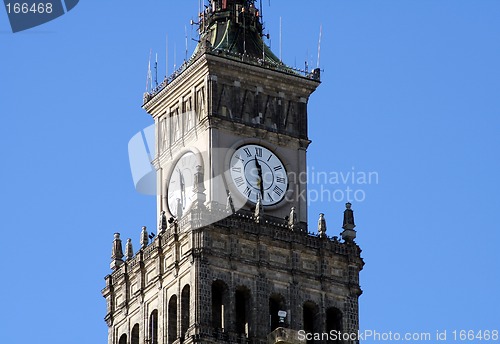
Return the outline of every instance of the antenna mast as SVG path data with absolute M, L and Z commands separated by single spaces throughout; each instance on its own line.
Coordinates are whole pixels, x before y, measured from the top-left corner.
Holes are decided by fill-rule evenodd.
M 282 18 L 280 15 L 280 26 L 279 43 L 279 50 L 280 62 L 282 62 Z
M 169 75 L 168 74 L 168 32 L 166 35 L 166 69 L 165 78 L 167 79 Z
M 146 92 L 148 92 L 149 83 L 151 79 L 151 59 L 152 49 L 150 49 L 150 51 L 148 63 L 148 68 L 146 82 Z
M 188 40 L 187 31 L 187 27 L 185 24 L 185 60 L 183 61 L 187 62 L 188 56 Z
M 158 87 L 158 77 L 157 79 L 158 73 L 158 55 L 156 52 L 155 63 L 155 87 Z
M 319 43 L 318 41 L 318 53 L 317 64 L 317 68 L 320 68 L 320 59 L 321 47 L 322 31 L 322 24 L 320 24 Z

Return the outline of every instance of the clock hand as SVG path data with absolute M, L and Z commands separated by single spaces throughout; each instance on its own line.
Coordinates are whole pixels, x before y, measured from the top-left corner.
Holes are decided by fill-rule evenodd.
M 255 166 L 256 164 L 259 180 L 258 185 L 260 190 L 261 198 L 263 199 L 264 194 L 264 190 L 262 172 L 262 168 L 258 161 L 256 157 L 255 158 Z
M 184 208 L 185 205 L 185 184 L 183 176 L 179 168 L 178 170 L 180 182 L 180 188 L 181 196 L 180 194 L 181 200 L 181 202 Z

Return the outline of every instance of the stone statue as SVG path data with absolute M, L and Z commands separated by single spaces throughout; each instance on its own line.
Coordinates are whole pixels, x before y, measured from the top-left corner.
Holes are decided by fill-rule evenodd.
M 294 230 L 296 229 L 298 220 L 297 219 L 297 215 L 295 209 L 295 207 L 292 207 L 290 213 L 288 220 L 288 225 L 290 228 L 290 229 Z
M 124 255 L 123 256 L 122 246 L 122 242 L 120 238 L 120 233 L 115 233 L 113 242 L 111 260 L 110 268 L 113 270 L 116 270 L 120 268 L 123 264 L 124 263 L 122 259 Z
M 194 197 L 193 204 L 194 209 L 204 210 L 205 208 L 206 197 L 205 192 L 203 167 L 197 164 L 195 175 L 194 173 L 193 190 Z
M 127 241 L 125 249 L 126 254 L 126 258 L 127 260 L 132 259 L 134 254 L 132 244 L 132 242 L 130 238 L 128 238 Z
M 182 217 L 183 213 L 183 208 L 181 200 L 178 197 L 177 201 L 176 212 L 176 216 L 179 221 Z
M 318 231 L 319 235 L 321 238 L 325 238 L 326 236 L 326 221 L 323 213 L 320 213 L 318 223 Z
M 346 204 L 346 209 L 344 212 L 343 226 L 341 227 L 344 229 L 353 229 L 356 227 L 354 222 L 354 218 L 353 211 L 351 208 L 352 204 L 349 202 L 347 203 Z
M 149 243 L 149 239 L 147 229 L 144 225 L 142 228 L 141 234 L 140 245 L 141 243 L 141 248 L 145 248 L 147 247 Z
M 115 233 L 114 236 L 113 246 L 112 250 L 112 254 L 111 259 L 116 260 L 120 260 L 122 259 L 124 255 L 123 256 L 122 246 L 122 242 L 120 238 L 120 233 Z
M 161 232 L 167 229 L 168 225 L 167 222 L 166 214 L 164 210 L 162 210 L 160 216 L 159 228 L 159 232 Z
M 227 191 L 227 197 L 226 210 L 229 212 L 234 213 L 235 211 L 233 200 L 231 195 L 229 191 Z

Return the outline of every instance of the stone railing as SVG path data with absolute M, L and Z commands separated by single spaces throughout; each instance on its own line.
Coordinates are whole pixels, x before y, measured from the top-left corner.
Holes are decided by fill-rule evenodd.
M 180 75 L 199 57 L 204 53 L 208 53 L 212 55 L 224 57 L 231 59 L 258 66 L 293 75 L 300 76 L 313 80 L 320 81 L 320 73 L 319 69 L 311 70 L 313 71 L 302 70 L 288 66 L 283 63 L 276 63 L 276 62 L 260 58 L 256 58 L 246 54 L 237 53 L 224 49 L 214 49 L 211 47 L 204 47 L 204 49 L 199 49 L 186 61 L 169 76 L 165 78 L 162 82 L 144 94 L 143 104 L 145 104 L 161 91 Z

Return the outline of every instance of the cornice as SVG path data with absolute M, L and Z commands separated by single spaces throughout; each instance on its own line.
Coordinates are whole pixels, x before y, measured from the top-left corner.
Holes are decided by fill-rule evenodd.
M 154 95 L 152 97 L 149 101 L 142 105 L 142 108 L 149 113 L 157 104 L 163 100 L 166 94 L 170 92 L 181 84 L 187 79 L 194 74 L 199 71 L 206 61 L 205 54 L 203 54 L 193 62 L 183 71 L 176 77 L 166 86 L 160 91 Z

